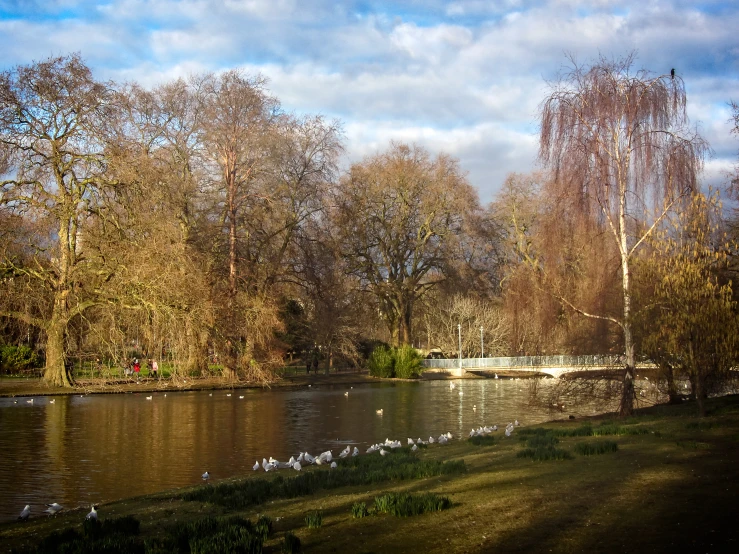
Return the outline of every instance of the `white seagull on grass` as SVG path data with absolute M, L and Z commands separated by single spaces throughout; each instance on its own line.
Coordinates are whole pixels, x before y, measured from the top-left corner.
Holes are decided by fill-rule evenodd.
M 50 504 L 46 504 L 47 508 L 45 512 L 50 514 L 51 515 L 55 515 L 64 508 L 62 506 L 55 502 L 55 503 Z
M 31 509 L 30 505 L 26 505 L 20 514 L 17 519 L 20 520 L 25 521 L 29 518 L 31 510 Z
M 92 505 L 91 510 L 86 516 L 85 519 L 88 520 L 98 520 L 97 507 L 96 505 Z

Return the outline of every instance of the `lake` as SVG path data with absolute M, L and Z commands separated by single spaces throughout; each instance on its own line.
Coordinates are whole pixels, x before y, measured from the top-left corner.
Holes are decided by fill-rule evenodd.
M 36 397 L 31 405 L 26 398 L 0 398 L 0 447 L 3 463 L 0 480 L 0 520 L 14 519 L 26 504 L 32 504 L 32 518 L 41 515 L 46 503 L 58 502 L 68 509 L 200 483 L 201 473 L 209 470 L 212 482 L 252 472 L 253 463 L 272 456 L 283 462 L 305 450 L 315 456 L 328 449 L 336 456 L 347 445 L 358 446 L 363 456 L 369 445 L 389 439 L 424 438 L 451 432 L 456 440 L 467 437 L 472 427 L 496 424 L 500 426 L 517 419 L 524 425 L 565 417 L 561 413 L 529 407 L 526 380 L 463 379 L 454 381 L 456 388 L 450 390 L 449 381 L 433 381 L 302 387 L 253 390 L 141 393 L 55 397 Z M 280 470 L 288 476 L 293 470 Z

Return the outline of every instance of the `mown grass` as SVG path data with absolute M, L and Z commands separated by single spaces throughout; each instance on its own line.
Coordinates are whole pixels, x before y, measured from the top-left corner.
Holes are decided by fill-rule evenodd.
M 189 491 L 176 491 L 101 505 L 99 509 L 102 524 L 135 514 L 140 532 L 119 533 L 107 546 L 88 551 L 132 552 L 143 545 L 147 552 L 179 552 L 192 546 L 226 551 L 244 533 L 233 518 L 255 522 L 265 513 L 272 518 L 272 533 L 262 541 L 262 552 L 391 552 L 420 551 L 424 553 L 469 552 L 732 552 L 739 543 L 739 529 L 734 520 L 739 487 L 739 397 L 708 400 L 711 415 L 695 425 L 694 406 L 661 406 L 641 411 L 626 424 L 612 417 L 591 419 L 588 426 L 581 421 L 550 423 L 533 429 L 517 428 L 515 433 L 526 440 L 497 440 L 493 446 L 475 446 L 465 439 L 442 447 L 434 445 L 415 454 L 419 462 L 464 462 L 465 471 L 415 478 L 376 481 L 362 486 L 350 485 L 327 489 L 320 488 L 308 496 L 272 499 L 241 510 L 202 500 L 182 500 Z M 0 523 L 0 551 L 33 552 L 55 532 L 55 542 L 102 539 L 86 537 L 83 522 L 86 508 L 51 517 L 32 517 L 29 521 Z M 376 513 L 374 498 L 388 494 L 420 496 L 431 491 L 452 501 L 452 509 L 429 513 L 419 517 L 353 517 L 356 505 L 372 506 L 367 512 Z M 579 443 L 617 442 L 618 450 L 602 456 L 577 455 L 563 463 L 523 463 L 517 455 L 531 438 L 544 444 L 547 434 L 557 439 L 551 447 L 575 453 Z M 374 456 L 374 461 L 348 461 L 340 470 L 360 469 L 362 464 L 402 462 L 408 453 L 396 452 L 386 457 Z M 601 437 L 583 433 L 583 428 L 606 429 L 616 427 L 642 428 L 646 431 Z M 322 527 L 308 530 L 304 519 L 309 510 L 322 512 Z M 328 468 L 309 467 L 303 473 L 331 474 Z M 251 476 L 243 481 L 276 480 L 270 476 Z M 248 536 L 263 538 L 254 523 Z M 172 528 L 189 525 L 187 533 Z M 210 519 L 219 521 L 216 531 Z

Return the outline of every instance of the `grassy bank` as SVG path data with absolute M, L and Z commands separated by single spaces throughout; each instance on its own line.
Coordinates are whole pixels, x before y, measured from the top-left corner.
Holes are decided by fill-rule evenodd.
M 220 552 L 238 543 L 243 551 L 294 551 L 315 552 L 541 552 L 734 552 L 739 545 L 736 511 L 739 469 L 739 396 L 710 400 L 708 417 L 696 420 L 694 405 L 660 406 L 642 410 L 627 420 L 604 417 L 518 428 L 507 439 L 500 430 L 485 441 L 452 440 L 448 445 L 431 445 L 412 454 L 406 447 L 382 458 L 378 453 L 341 461 L 337 470 L 313 466 L 298 474 L 287 470 L 266 474 L 245 468 L 246 478 L 215 483 L 99 506 L 100 518 L 112 534 L 117 525 L 129 530 L 103 538 L 104 531 L 82 528 L 86 509 L 70 510 L 49 518 L 38 515 L 42 507 L 35 507 L 30 521 L 0 525 L 0 542 L 4 550 L 31 551 L 52 533 L 71 528 L 80 542 L 98 540 L 143 552 L 205 551 L 217 544 Z M 131 524 L 130 515 L 139 523 L 135 533 Z

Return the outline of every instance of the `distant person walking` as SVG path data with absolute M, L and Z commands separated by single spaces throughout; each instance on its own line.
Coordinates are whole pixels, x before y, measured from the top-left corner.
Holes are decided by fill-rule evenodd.
M 140 363 L 138 359 L 134 359 L 133 368 L 133 370 L 137 380 L 139 379 L 140 371 L 141 367 Z
M 155 359 L 151 359 L 151 376 L 154 377 L 158 377 L 158 363 Z

